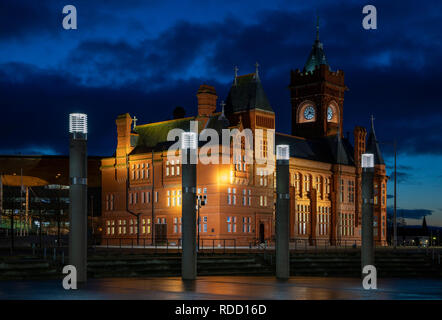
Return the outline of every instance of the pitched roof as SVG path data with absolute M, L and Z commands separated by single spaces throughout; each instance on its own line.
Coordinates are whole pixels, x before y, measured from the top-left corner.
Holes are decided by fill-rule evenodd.
M 238 76 L 233 83 L 228 94 L 226 101 L 226 113 L 232 114 L 231 113 L 256 109 L 273 112 L 273 110 L 268 100 L 259 77 L 256 73 L 247 74 L 247 75 Z
M 374 127 L 374 119 L 372 116 L 371 123 L 371 128 L 367 141 L 366 153 L 372 153 L 374 156 L 374 161 L 375 165 L 381 165 L 385 164 L 382 155 L 377 138 L 376 137 Z
M 308 139 L 277 133 L 275 134 L 275 144 L 288 144 L 290 147 L 290 157 L 299 158 L 334 164 L 354 165 L 353 148 L 347 138 L 339 139 L 335 136 L 330 136 L 318 139 Z M 340 140 L 341 147 L 338 149 L 338 140 Z
M 224 113 L 224 109 L 223 107 L 222 112 L 213 114 L 209 119 L 206 124 L 205 128 L 209 129 L 213 129 L 217 131 L 220 137 L 222 133 L 222 129 L 228 129 L 230 124 Z

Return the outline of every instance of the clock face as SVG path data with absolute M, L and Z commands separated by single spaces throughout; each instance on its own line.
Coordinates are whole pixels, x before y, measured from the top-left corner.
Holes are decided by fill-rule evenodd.
M 308 106 L 304 111 L 304 117 L 306 120 L 310 120 L 314 118 L 315 114 L 315 110 L 313 106 Z
M 333 108 L 329 106 L 327 110 L 327 117 L 328 121 L 332 120 L 333 116 Z

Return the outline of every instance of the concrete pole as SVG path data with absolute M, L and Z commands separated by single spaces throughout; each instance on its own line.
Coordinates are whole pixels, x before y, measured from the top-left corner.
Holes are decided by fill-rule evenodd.
M 3 207 L 3 176 L 4 175 L 0 174 L 0 226 L 2 223 Z
M 196 235 L 196 152 L 196 148 L 192 148 L 192 143 L 189 144 L 183 143 L 182 150 L 182 280 L 192 280 L 196 279 L 197 273 Z M 184 142 L 186 141 L 186 137 L 184 137 L 190 133 L 184 133 L 182 138 Z
M 70 199 L 69 209 L 70 221 L 69 244 L 69 264 L 75 266 L 77 271 L 77 282 L 86 282 L 87 278 L 87 123 L 82 127 L 80 122 L 80 127 L 76 129 L 75 125 L 72 131 L 70 127 L 70 158 L 69 162 L 70 168 L 70 189 L 69 193 Z M 70 114 L 70 121 L 83 121 L 87 121 L 86 115 L 76 113 L 73 120 Z
M 363 154 L 362 157 L 362 234 L 361 257 L 361 270 L 368 265 L 374 265 L 374 249 L 373 226 L 373 201 L 374 187 L 373 183 L 374 171 L 374 161 L 373 154 Z
M 290 211 L 289 182 L 289 145 L 278 145 L 277 148 L 276 173 L 276 192 L 277 192 L 275 225 L 276 247 L 276 277 L 279 279 L 288 279 L 290 276 L 290 264 L 289 241 L 289 234 L 290 222 L 289 215 Z
M 27 235 L 29 228 L 29 188 L 30 187 L 26 186 L 26 191 L 25 195 L 26 199 L 25 210 L 25 235 Z
M 394 142 L 394 205 L 393 226 L 393 237 L 394 247 L 396 250 L 397 246 L 397 144 L 395 139 Z

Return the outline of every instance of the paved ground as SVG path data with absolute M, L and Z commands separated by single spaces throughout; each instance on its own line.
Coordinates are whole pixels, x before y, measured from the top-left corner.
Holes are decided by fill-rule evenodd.
M 363 291 L 360 279 L 338 278 L 301 277 L 294 277 L 285 282 L 279 282 L 273 277 L 215 277 L 199 277 L 197 281 L 187 283 L 176 277 L 163 278 L 93 279 L 76 291 L 72 290 L 67 291 L 62 288 L 61 280 L 33 281 L 0 281 L 0 299 L 134 299 L 194 299 L 198 300 L 211 299 L 324 299 L 330 300 L 337 299 L 391 299 L 395 300 L 418 299 L 442 299 L 442 279 L 378 279 L 378 291 Z

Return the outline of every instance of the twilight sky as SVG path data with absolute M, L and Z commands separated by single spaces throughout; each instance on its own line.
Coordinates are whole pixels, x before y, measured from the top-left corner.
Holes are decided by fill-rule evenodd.
M 127 111 L 145 123 L 169 119 L 175 106 L 184 106 L 188 115 L 196 113 L 196 91 L 201 83 L 214 85 L 221 100 L 225 98 L 233 77 L 233 65 L 239 65 L 239 74 L 253 73 L 256 60 L 260 63 L 260 77 L 275 112 L 278 131 L 289 133 L 291 112 L 288 88 L 290 69 L 302 69 L 314 41 L 316 14 L 321 18 L 320 36 L 331 68 L 344 70 L 348 88 L 344 105 L 344 130 L 352 133 L 355 125 L 369 126 L 369 115 L 374 114 L 378 139 L 385 142 L 398 141 L 398 199 L 399 215 L 407 218 L 407 224 L 420 224 L 424 214 L 429 225 L 442 225 L 442 109 L 440 96 L 442 79 L 442 3 L 434 1 L 284 1 L 136 0 L 116 1 L 5 0 L 0 2 L 0 133 L 3 138 L 0 143 L 0 154 L 68 154 L 67 124 L 69 112 L 86 112 L 89 118 L 89 154 L 111 156 L 116 144 L 115 117 Z M 367 4 L 376 5 L 378 14 L 378 29 L 367 31 L 362 28 L 362 7 Z M 69 4 L 76 5 L 78 16 L 78 30 L 62 29 L 62 7 Z M 392 146 L 382 145 L 388 173 L 392 172 Z M 390 180 L 388 194 L 393 195 L 393 184 Z

